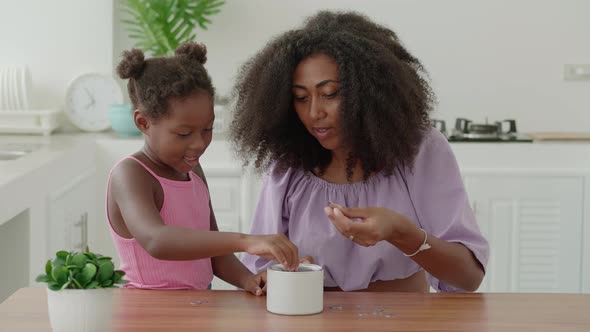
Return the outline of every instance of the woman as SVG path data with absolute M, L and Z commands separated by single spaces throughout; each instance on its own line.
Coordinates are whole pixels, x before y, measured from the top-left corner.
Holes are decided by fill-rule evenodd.
M 267 171 L 252 227 L 252 234 L 283 233 L 298 247 L 300 255 L 310 256 L 325 269 L 325 286 L 327 290 L 411 291 L 428 292 L 428 284 L 439 291 L 476 291 L 482 280 L 489 253 L 488 243 L 480 233 L 468 200 L 455 158 L 445 137 L 432 128 L 429 115 L 434 97 L 424 75 L 423 66 L 402 45 L 394 32 L 356 13 L 321 12 L 310 18 L 301 28 L 279 35 L 243 67 L 235 88 L 237 102 L 230 134 L 240 156 L 246 161 L 254 160 L 255 168 Z M 254 272 L 265 270 L 270 261 L 247 254 L 242 261 Z

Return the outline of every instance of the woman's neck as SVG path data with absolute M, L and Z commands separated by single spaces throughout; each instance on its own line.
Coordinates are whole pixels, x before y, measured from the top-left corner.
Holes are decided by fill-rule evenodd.
M 356 161 L 352 168 L 352 176 L 349 180 L 346 169 L 347 170 L 349 154 L 348 152 L 340 152 L 332 151 L 332 157 L 330 162 L 319 177 L 331 183 L 340 184 L 345 184 L 349 183 L 360 182 L 364 180 L 364 172 L 360 161 Z

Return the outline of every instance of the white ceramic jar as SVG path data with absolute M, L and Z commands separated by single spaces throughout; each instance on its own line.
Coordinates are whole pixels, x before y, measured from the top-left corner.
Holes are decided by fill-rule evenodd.
M 292 315 L 308 315 L 322 312 L 323 308 L 323 294 L 324 272 L 321 266 L 313 264 L 300 264 L 297 271 L 288 271 L 280 264 L 270 266 L 267 270 L 267 310 L 275 314 Z

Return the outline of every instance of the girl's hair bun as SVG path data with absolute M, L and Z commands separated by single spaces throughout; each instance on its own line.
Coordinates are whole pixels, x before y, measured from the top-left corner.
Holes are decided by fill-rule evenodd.
M 121 79 L 135 78 L 139 77 L 142 73 L 144 69 L 145 65 L 144 53 L 139 49 L 133 49 L 129 51 L 124 51 L 122 56 L 123 58 L 117 67 L 117 72 Z
M 178 55 L 185 55 L 191 58 L 195 59 L 200 63 L 204 65 L 207 59 L 206 54 L 207 52 L 206 45 L 194 42 L 186 42 L 177 47 L 175 54 Z

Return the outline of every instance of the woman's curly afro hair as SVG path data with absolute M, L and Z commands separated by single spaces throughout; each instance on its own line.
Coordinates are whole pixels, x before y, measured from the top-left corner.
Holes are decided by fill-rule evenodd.
M 230 131 L 230 137 L 238 154 L 246 164 L 252 161 L 258 170 L 265 170 L 275 162 L 280 171 L 292 167 L 301 167 L 307 171 L 317 171 L 321 174 L 331 159 L 331 152 L 323 148 L 301 123 L 294 109 L 292 91 L 292 76 L 297 65 L 301 60 L 313 54 L 321 53 L 333 57 L 339 68 L 341 106 L 340 115 L 344 144 L 350 147 L 347 169 L 347 175 L 350 181 L 354 165 L 360 162 L 366 179 L 372 172 L 381 171 L 391 175 L 398 166 L 412 165 L 425 131 L 431 126 L 429 114 L 435 97 L 425 77 L 426 73 L 421 63 L 405 49 L 393 31 L 373 22 L 366 17 L 354 12 L 334 12 L 322 11 L 307 20 L 303 27 L 288 31 L 272 40 L 241 68 L 234 90 L 235 112 Z
M 139 109 L 151 118 L 156 119 L 166 115 L 168 111 L 168 97 L 185 97 L 199 89 L 206 91 L 213 97 L 215 93 L 210 77 L 203 65 L 206 61 L 206 49 L 204 45 L 193 42 L 188 42 L 180 45 L 175 51 L 175 55 L 168 57 L 155 57 L 146 60 L 142 51 L 138 49 L 123 52 L 123 57 L 117 68 L 117 72 L 122 79 L 128 79 L 128 92 L 134 109 Z

